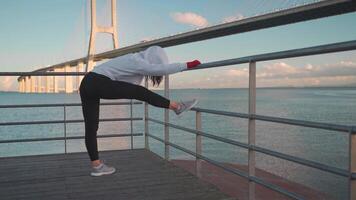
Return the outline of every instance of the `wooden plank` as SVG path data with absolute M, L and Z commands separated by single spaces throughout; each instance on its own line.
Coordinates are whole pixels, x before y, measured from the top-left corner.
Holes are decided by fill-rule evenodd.
M 114 198 L 119 199 L 226 199 L 227 197 L 210 184 L 203 182 L 191 174 L 146 150 L 141 149 L 139 150 L 125 150 L 101 152 L 100 155 L 107 163 L 116 167 L 119 172 L 109 176 L 97 177 L 90 177 L 90 164 L 87 153 L 83 153 L 31 156 L 22 157 L 0 158 L 0 172 L 2 172 L 0 178 L 0 192 L 2 195 L 1 199 L 110 199 Z

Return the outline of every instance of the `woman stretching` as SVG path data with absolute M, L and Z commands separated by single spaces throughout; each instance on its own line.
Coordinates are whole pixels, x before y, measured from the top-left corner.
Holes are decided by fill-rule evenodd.
M 176 73 L 188 68 L 193 68 L 201 63 L 197 60 L 185 63 L 177 63 L 169 64 L 167 56 L 163 48 L 156 46 L 152 46 L 144 51 L 129 54 L 112 59 L 107 62 L 97 66 L 83 78 L 80 87 L 80 94 L 82 103 L 82 107 L 85 125 L 85 143 L 92 165 L 92 169 L 91 176 L 98 176 L 115 173 L 115 168 L 104 164 L 99 158 L 97 146 L 97 133 L 99 121 L 99 109 L 100 99 L 135 99 L 144 101 L 154 106 L 173 110 L 178 115 L 196 105 L 197 100 L 181 102 L 171 101 L 155 93 L 140 85 L 144 77 L 150 80 L 155 85 L 159 85 L 163 75 Z

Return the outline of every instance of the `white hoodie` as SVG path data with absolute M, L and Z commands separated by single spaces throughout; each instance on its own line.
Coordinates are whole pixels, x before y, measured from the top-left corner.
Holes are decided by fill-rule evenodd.
M 182 71 L 187 68 L 185 63 L 176 63 L 168 64 L 168 58 L 163 48 L 156 46 L 152 46 L 147 49 L 143 51 L 136 53 L 132 53 L 122 56 L 114 58 L 109 61 L 99 65 L 94 68 L 92 72 L 106 76 L 115 81 L 123 81 L 138 85 L 141 83 L 145 75 L 154 76 L 159 76 L 176 73 Z

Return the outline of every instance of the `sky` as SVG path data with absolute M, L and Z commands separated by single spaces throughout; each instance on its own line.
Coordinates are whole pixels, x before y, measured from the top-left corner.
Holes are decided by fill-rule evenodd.
M 89 0 L 0 0 L 0 68 L 2 72 L 19 71 L 30 71 L 69 60 L 85 56 L 88 47 L 89 23 Z M 138 43 L 143 40 L 150 40 L 223 23 L 242 19 L 283 8 L 291 7 L 296 4 L 309 3 L 313 0 L 276 0 L 272 1 L 264 0 L 172 0 L 168 1 L 160 0 L 117 0 L 117 13 L 119 46 L 123 47 Z M 352 40 L 356 40 L 356 13 L 342 15 L 250 32 L 166 48 L 169 57 L 171 62 L 184 62 L 199 59 L 202 63 L 284 50 Z M 323 86 L 356 86 L 356 51 L 349 51 L 340 53 L 270 61 L 257 63 L 257 87 L 300 87 Z M 179 73 L 171 76 L 170 88 L 242 88 L 248 85 L 248 65 L 236 65 L 230 66 Z M 109 23 L 109 0 L 97 0 L 98 23 L 104 26 Z M 109 34 L 98 34 L 97 48 L 96 52 L 102 52 L 112 49 L 111 40 Z M 17 90 L 18 86 L 15 77 L 0 77 L 0 90 L 5 91 Z

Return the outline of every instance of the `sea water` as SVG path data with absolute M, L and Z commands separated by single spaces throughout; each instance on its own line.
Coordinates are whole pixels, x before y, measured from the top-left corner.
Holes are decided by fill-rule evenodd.
M 257 100 L 256 113 L 261 115 L 346 125 L 356 125 L 356 88 L 272 88 L 270 89 L 257 89 Z M 344 169 L 348 169 L 348 134 L 346 133 L 257 121 L 256 126 L 256 145 L 265 148 L 306 159 Z M 256 152 L 257 167 L 266 171 L 332 195 L 338 199 L 346 199 L 347 189 L 347 179 L 325 172 L 262 154 Z M 196 98 L 200 101 L 197 107 L 216 110 L 243 113 L 248 113 L 248 89 L 174 89 L 169 91 L 171 99 L 180 100 Z M 76 136 L 84 136 L 84 123 L 53 124 L 0 126 L 0 140 L 7 140 L 51 137 Z M 83 119 L 80 106 L 69 106 L 65 107 L 5 108 L 0 108 L 0 123 L 11 122 L 45 121 L 58 120 L 72 120 Z M 224 116 L 202 113 L 202 130 L 207 133 L 237 141 L 247 143 L 248 120 Z M 25 94 L 13 92 L 0 92 L 0 105 L 33 104 L 80 103 L 80 98 L 78 94 Z M 0 157 L 60 153 L 64 152 L 64 141 L 42 141 L 40 142 L 12 143 L 0 144 Z M 207 138 L 203 138 L 202 144 L 203 155 L 220 162 L 234 163 L 246 165 L 248 152 L 244 149 Z M 174 143 L 195 152 L 195 135 L 170 127 L 170 142 Z M 131 133 L 130 122 L 100 122 L 98 135 Z M 105 138 L 99 139 L 99 149 L 103 150 L 132 148 L 130 137 L 120 137 L 118 138 Z M 100 106 L 100 118 L 111 118 L 130 117 L 130 106 L 110 106 Z M 178 117 L 170 111 L 170 122 L 174 124 L 195 129 L 195 112 L 187 112 L 182 117 Z M 80 139 L 66 141 L 67 152 L 85 151 L 84 141 Z M 149 132 L 163 139 L 164 135 L 164 126 L 149 121 Z M 165 110 L 149 106 L 149 117 L 163 121 Z M 151 150 L 160 155 L 164 156 L 164 146 L 160 142 L 150 139 L 149 144 Z M 170 159 L 192 159 L 190 155 L 170 147 Z M 143 120 L 133 122 L 133 133 L 142 133 L 144 128 Z M 143 105 L 133 105 L 133 117 L 143 117 Z M 144 148 L 144 137 L 134 137 L 133 148 Z M 162 95 L 164 91 L 154 91 Z

